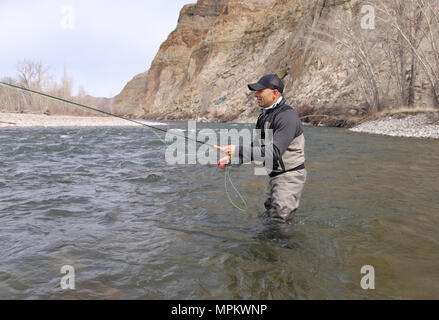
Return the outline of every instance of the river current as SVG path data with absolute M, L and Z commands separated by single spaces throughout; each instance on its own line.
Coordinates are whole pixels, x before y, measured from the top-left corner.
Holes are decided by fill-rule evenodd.
M 435 299 L 439 298 L 439 150 L 438 141 L 368 135 L 330 128 L 305 127 L 308 178 L 300 207 L 291 225 L 272 223 L 264 214 L 263 206 L 266 177 L 254 175 L 252 166 L 233 167 L 230 172 L 233 181 L 248 203 L 248 211 L 243 213 L 232 206 L 225 193 L 224 172 L 213 165 L 168 165 L 164 158 L 166 147 L 148 128 L 140 127 L 0 129 L 0 299 Z M 75 289 L 63 289 L 61 268 L 66 265 L 74 267 Z M 362 266 L 373 266 L 375 278 L 373 290 L 362 289 Z M 197 124 L 200 129 L 253 128 L 245 124 Z M 164 123 L 162 129 L 178 128 L 187 135 L 187 124 L 182 122 Z M 242 203 L 229 188 L 236 205 Z

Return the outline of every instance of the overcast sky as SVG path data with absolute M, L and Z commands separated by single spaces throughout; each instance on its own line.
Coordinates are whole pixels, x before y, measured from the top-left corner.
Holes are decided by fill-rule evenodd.
M 161 44 L 176 27 L 180 10 L 184 4 L 197 2 L 194 0 L 167 0 L 163 1 L 151 0 L 38 0 L 0 0 L 0 78 L 7 76 L 16 77 L 17 73 L 15 68 L 18 61 L 23 59 L 39 61 L 50 68 L 50 73 L 60 78 L 64 68 L 74 78 L 75 92 L 80 84 L 93 96 L 110 97 L 118 94 L 127 82 L 137 74 L 146 71 L 150 65 Z

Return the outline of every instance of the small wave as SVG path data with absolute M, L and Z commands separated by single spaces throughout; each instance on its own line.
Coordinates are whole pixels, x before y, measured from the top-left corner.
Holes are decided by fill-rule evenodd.
M 106 224 L 110 224 L 115 223 L 118 219 L 118 214 L 115 212 L 107 212 L 99 219 L 99 223 Z
M 128 179 L 129 182 L 138 183 L 150 183 L 159 181 L 162 178 L 158 175 L 154 174 L 150 174 L 146 177 L 139 177 Z
M 163 146 L 163 142 L 159 140 L 155 140 L 147 142 L 146 146 L 161 146 L 159 147 Z
M 148 175 L 146 179 L 145 178 L 146 182 L 156 182 L 160 180 L 162 178 L 159 175 L 151 174 L 149 175 Z
M 45 216 L 58 217 L 67 217 L 78 216 L 82 214 L 83 214 L 83 212 L 73 211 L 65 209 L 52 209 L 54 208 L 50 209 L 45 212 Z
M 174 128 L 169 130 L 171 133 L 175 131 L 180 132 L 184 132 L 188 131 L 186 129 Z M 194 132 L 196 130 L 190 130 L 190 132 Z

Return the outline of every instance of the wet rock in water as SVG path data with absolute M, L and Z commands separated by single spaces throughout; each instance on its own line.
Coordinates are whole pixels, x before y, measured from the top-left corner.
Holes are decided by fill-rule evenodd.
M 159 176 L 155 174 L 151 174 L 147 176 L 145 180 L 145 182 L 150 182 L 148 183 L 155 182 L 156 182 L 160 180 L 161 179 L 160 176 Z

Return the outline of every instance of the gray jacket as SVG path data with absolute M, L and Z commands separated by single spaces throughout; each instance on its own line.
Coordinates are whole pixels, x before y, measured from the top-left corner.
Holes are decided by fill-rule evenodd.
M 255 128 L 261 130 L 261 134 L 260 141 L 253 141 L 252 146 L 240 146 L 238 154 L 240 163 L 249 162 L 253 160 L 259 160 L 266 161 L 271 158 L 273 165 L 270 176 L 275 176 L 288 171 L 304 169 L 305 157 L 305 141 L 302 124 L 297 114 L 292 107 L 286 104 L 284 97 L 278 105 L 271 109 L 263 111 L 259 117 Z M 273 134 L 272 144 L 265 139 L 266 129 L 271 129 Z M 272 148 L 272 152 L 265 152 Z

